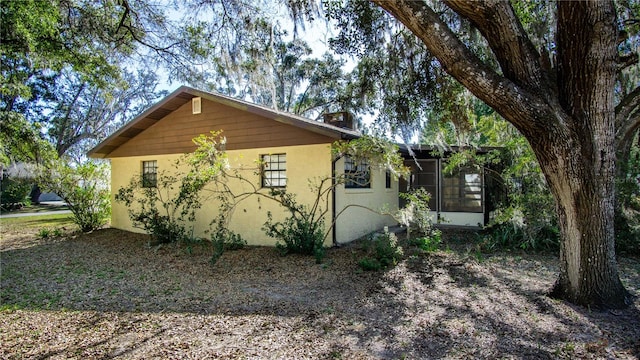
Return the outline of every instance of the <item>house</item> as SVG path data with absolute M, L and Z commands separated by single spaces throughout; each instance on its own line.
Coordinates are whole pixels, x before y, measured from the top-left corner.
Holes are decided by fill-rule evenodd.
M 486 224 L 494 203 L 492 193 L 488 190 L 493 179 L 485 175 L 483 169 L 463 169 L 453 174 L 443 173 L 448 153 L 434 152 L 433 148 L 422 146 L 403 146 L 400 150 L 411 173 L 409 179 L 393 180 L 384 169 L 362 168 L 363 164 L 354 164 L 348 158 L 332 159 L 331 144 L 337 140 L 352 140 L 362 135 L 353 128 L 351 119 L 345 112 L 326 116 L 323 123 L 229 97 L 184 86 L 178 89 L 125 125 L 98 145 L 88 153 L 89 157 L 110 159 L 112 196 L 129 183 L 133 176 L 155 178 L 160 171 L 176 171 L 175 161 L 184 154 L 194 151 L 196 147 L 191 140 L 198 135 L 221 130 L 226 138 L 225 147 L 232 169 L 255 169 L 257 160 L 269 166 L 267 171 L 248 171 L 245 176 L 261 191 L 267 193 L 271 187 L 285 187 L 301 204 L 312 204 L 316 197 L 309 187 L 310 182 L 346 174 L 356 169 L 364 170 L 369 180 L 365 185 L 355 181 L 337 185 L 324 205 L 329 210 L 324 219 L 325 224 L 335 223 L 334 229 L 327 238 L 326 245 L 347 243 L 385 226 L 395 225 L 396 221 L 391 216 L 378 214 L 366 209 L 394 211 L 404 204 L 398 193 L 414 188 L 424 188 L 431 194 L 430 207 L 434 223 L 449 225 L 474 226 Z M 244 200 L 231 216 L 229 227 L 253 245 L 274 245 L 275 240 L 266 236 L 262 229 L 269 211 L 277 218 L 283 219 L 287 212 L 278 204 L 256 198 Z M 199 212 L 193 230 L 195 236 L 202 236 L 217 212 L 218 204 L 214 201 L 207 201 Z M 132 231 L 142 231 L 133 227 L 126 206 L 112 199 L 112 227 Z M 241 189 L 244 184 L 230 184 L 230 188 Z
M 192 139 L 198 135 L 221 130 L 226 138 L 225 148 L 232 169 L 254 169 L 258 160 L 266 164 L 269 170 L 247 173 L 247 178 L 261 191 L 268 192 L 271 187 L 286 187 L 288 192 L 296 194 L 296 200 L 303 204 L 312 204 L 316 196 L 309 188 L 309 183 L 354 169 L 363 165 L 351 163 L 348 158 L 332 159 L 330 146 L 334 141 L 355 139 L 362 134 L 352 128 L 350 118 L 341 113 L 334 117 L 327 117 L 324 122 L 319 122 L 236 99 L 183 86 L 178 89 L 125 125 L 90 151 L 88 155 L 94 158 L 108 158 L 111 163 L 111 184 L 112 196 L 133 177 L 142 175 L 152 179 L 161 171 L 176 171 L 175 162 L 181 155 L 196 150 Z M 326 245 L 346 243 L 382 227 L 396 224 L 391 216 L 377 214 L 366 209 L 395 211 L 398 205 L 398 181 L 388 178 L 384 169 L 365 169 L 370 180 L 365 186 L 355 181 L 337 185 L 325 204 L 329 210 L 325 217 L 325 224 L 335 223 L 334 231 L 328 236 Z M 276 218 L 284 218 L 287 212 L 276 203 L 255 197 L 244 200 L 235 210 L 228 225 L 231 230 L 238 233 L 252 245 L 274 245 L 275 240 L 266 236 L 261 229 L 270 211 Z M 112 199 L 112 227 L 132 231 L 142 231 L 133 227 L 126 206 Z M 216 201 L 207 201 L 199 212 L 193 230 L 195 235 L 203 235 L 218 208 Z M 243 184 L 233 183 L 229 187 L 240 188 Z

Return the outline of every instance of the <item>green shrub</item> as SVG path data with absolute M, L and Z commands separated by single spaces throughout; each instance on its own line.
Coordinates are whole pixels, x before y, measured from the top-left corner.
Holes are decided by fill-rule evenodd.
M 507 249 L 517 249 L 539 251 L 543 250 L 558 249 L 560 238 L 554 199 L 542 175 L 538 170 L 515 177 L 506 177 L 505 184 L 508 190 L 508 201 L 501 203 L 494 212 L 491 221 L 484 230 L 480 243 L 484 250 Z
M 231 251 L 243 249 L 247 244 L 247 242 L 240 234 L 234 233 L 228 230 L 228 234 L 227 238 L 223 242 L 225 250 L 231 250 Z
M 441 243 L 441 230 L 433 230 L 429 235 L 421 236 L 422 237 L 413 238 L 409 240 L 409 245 L 416 246 L 423 250 L 427 252 L 432 252 L 437 251 Z
M 375 270 L 375 271 L 392 266 L 396 265 L 403 255 L 403 249 L 399 246 L 397 237 L 394 233 L 390 233 L 386 227 L 384 233 L 372 239 L 366 248 L 367 254 L 365 257 L 359 260 L 358 265 L 364 270 L 368 271 Z
M 52 229 L 48 228 L 40 228 L 38 232 L 37 236 L 42 239 L 57 238 L 61 238 L 64 234 L 63 230 L 59 228 Z
M 378 271 L 382 269 L 382 265 L 377 259 L 368 257 L 364 257 L 358 261 L 358 264 L 361 269 L 365 271 Z
M 221 210 L 216 219 L 212 222 L 213 228 L 209 231 L 211 234 L 211 241 L 220 244 L 224 250 L 238 250 L 243 248 L 247 245 L 247 241 L 240 235 L 228 229 L 228 218 L 229 212 L 224 210 L 228 204 L 223 203 L 221 206 Z
M 32 181 L 29 179 L 13 177 L 3 174 L 0 189 L 0 203 L 3 209 L 10 210 L 23 205 L 28 205 L 30 202 L 29 196 L 32 186 Z
M 230 230 L 225 226 L 226 223 L 224 215 L 227 213 L 221 213 L 216 221 L 216 226 L 211 234 L 211 242 L 214 251 L 210 262 L 214 265 L 226 250 L 239 250 L 243 248 L 247 245 L 247 241 L 240 235 Z
M 622 210 L 618 209 L 616 212 L 614 220 L 615 226 L 616 253 L 631 255 L 640 255 L 640 214 L 635 209 L 627 208 Z
M 554 226 L 543 226 L 538 223 L 536 227 L 537 232 L 533 233 L 532 230 L 533 225 L 525 226 L 520 226 L 511 222 L 504 222 L 506 223 L 497 224 L 486 228 L 479 237 L 479 245 L 482 251 L 493 251 L 503 249 L 515 249 L 539 251 L 550 250 L 558 249 L 560 236 L 558 228 Z
M 165 171 L 157 174 L 157 182 L 156 186 L 151 187 L 144 183 L 141 176 L 134 176 L 128 185 L 119 189 L 115 196 L 116 201 L 124 203 L 128 209 L 129 216 L 134 226 L 140 228 L 152 236 L 154 244 L 176 243 L 187 241 L 189 237 L 187 223 L 195 220 L 195 213 L 201 206 L 200 192 L 204 184 L 197 183 L 187 176 L 168 175 Z
M 223 254 L 224 252 L 224 243 L 222 240 L 218 239 L 212 239 L 213 253 L 210 261 L 213 266 Z
M 277 240 L 276 247 L 282 255 L 293 253 L 308 255 L 313 255 L 317 263 L 321 263 L 325 255 L 324 242 L 325 237 L 324 228 L 324 222 L 316 202 L 314 206 L 309 207 L 299 204 L 295 199 L 295 195 L 279 189 L 272 189 L 270 193 L 270 197 L 286 209 L 290 215 L 283 221 L 274 221 L 271 211 L 267 213 L 267 220 L 263 225 L 262 229 L 268 236 Z M 319 201 L 320 197 L 315 200 Z
M 408 236 L 415 232 L 419 234 L 430 234 L 432 231 L 432 220 L 430 212 L 429 203 L 431 196 L 424 188 L 416 188 L 418 189 L 413 189 L 409 192 L 400 194 L 400 197 L 406 201 L 406 205 L 398 211 L 396 218 L 402 225 L 406 227 Z
M 100 164 L 90 161 L 73 166 L 61 159 L 57 159 L 50 162 L 38 172 L 38 183 L 44 190 L 56 193 L 66 202 L 73 215 L 73 219 L 83 232 L 88 232 L 99 228 L 107 223 L 111 214 L 111 209 L 109 185 L 109 169 L 107 164 Z
M 42 239 L 47 239 L 51 237 L 51 230 L 48 228 L 43 228 L 39 229 L 37 236 Z
M 276 247 L 282 255 L 293 253 L 308 255 L 313 255 L 317 262 L 321 262 L 325 255 L 324 242 L 323 223 L 322 219 L 316 222 L 309 221 L 305 218 L 301 217 L 288 217 L 282 222 L 274 222 L 271 212 L 268 212 L 268 221 L 264 224 L 263 229 L 267 235 L 277 240 Z
M 169 216 L 161 215 L 158 213 L 157 209 L 151 208 L 130 215 L 133 222 L 144 229 L 153 239 L 151 245 L 174 243 L 186 240 L 187 229 L 181 224 L 171 220 Z

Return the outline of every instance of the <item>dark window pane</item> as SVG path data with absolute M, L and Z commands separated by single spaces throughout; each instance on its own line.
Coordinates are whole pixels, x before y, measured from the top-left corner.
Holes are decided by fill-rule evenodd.
M 345 157 L 345 188 L 371 188 L 370 179 L 370 167 L 368 163 L 364 160 L 356 161 L 349 157 Z
M 142 161 L 142 187 L 153 187 L 157 186 L 157 161 L 153 160 L 154 161 Z
M 481 173 L 477 170 L 473 169 L 463 169 L 458 172 L 453 174 L 444 176 L 442 184 L 442 211 L 461 212 L 483 212 L 483 186 Z

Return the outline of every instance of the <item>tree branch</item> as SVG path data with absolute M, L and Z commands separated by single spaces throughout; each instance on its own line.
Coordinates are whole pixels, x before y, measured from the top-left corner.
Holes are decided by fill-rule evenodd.
M 393 1 L 377 0 L 371 0 L 401 22 L 411 31 L 418 36 L 432 54 L 439 60 L 445 71 L 461 83 L 475 95 L 493 108 L 506 119 L 513 124 L 529 139 L 533 141 L 549 135 L 551 129 L 558 127 L 549 122 L 557 119 L 557 125 L 562 115 L 558 113 L 558 107 L 552 106 L 547 99 L 537 95 L 545 92 L 539 89 L 532 92 L 536 85 L 535 80 L 528 86 L 521 86 L 509 79 L 496 73 L 492 68 L 485 64 L 463 44 L 453 32 L 425 2 L 408 0 Z M 552 132 L 560 130 L 555 128 Z
M 636 130 L 640 127 L 640 87 L 638 87 L 622 99 L 616 107 L 616 143 L 618 152 L 627 151 L 625 144 L 630 144 L 631 139 Z
M 550 86 L 550 82 L 545 80 L 545 75 L 540 64 L 540 55 L 524 30 L 510 3 L 506 1 L 498 1 L 494 2 L 482 1 L 445 0 L 446 4 L 457 13 L 470 21 L 484 36 L 497 59 L 505 76 L 519 85 L 527 87 L 534 85 L 536 89 Z
M 620 71 L 633 65 L 638 64 L 639 60 L 638 54 L 636 53 L 628 53 L 630 54 L 619 55 L 617 60 L 618 66 L 618 71 Z

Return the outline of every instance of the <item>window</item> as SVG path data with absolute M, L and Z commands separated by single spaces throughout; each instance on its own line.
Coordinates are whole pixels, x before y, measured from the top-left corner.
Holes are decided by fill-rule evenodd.
M 442 186 L 442 211 L 461 212 L 483 212 L 483 188 L 482 175 L 478 170 L 470 169 L 463 169 L 458 172 L 451 175 L 444 176 Z
M 404 164 L 412 168 L 411 183 L 411 189 L 424 188 L 431 196 L 429 200 L 429 208 L 434 211 L 437 210 L 437 204 L 439 196 L 438 185 L 439 187 L 438 178 L 438 160 L 428 159 L 430 160 L 417 160 L 417 165 L 415 160 L 410 160 Z
M 369 163 L 365 160 L 361 160 L 357 161 L 347 156 L 345 159 L 345 188 L 371 188 L 370 175 L 370 168 Z
M 157 187 L 157 160 L 151 161 L 142 161 L 142 187 Z
M 390 189 L 391 187 L 391 174 L 390 170 L 386 170 L 385 175 L 385 187 L 386 189 Z
M 284 187 L 287 185 L 286 166 L 286 154 L 276 154 L 272 155 L 262 155 L 261 158 L 263 168 L 262 175 L 262 187 Z

